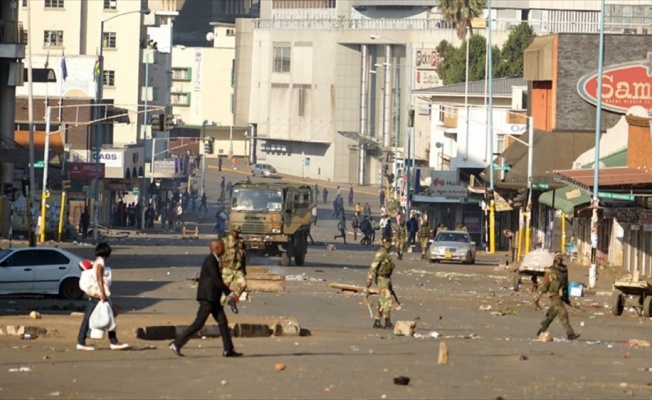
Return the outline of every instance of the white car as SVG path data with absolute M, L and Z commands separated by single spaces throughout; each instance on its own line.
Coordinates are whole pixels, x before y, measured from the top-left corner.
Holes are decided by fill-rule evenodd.
M 450 261 L 460 261 L 463 263 L 471 264 L 475 263 L 476 251 L 475 242 L 472 242 L 468 233 L 464 231 L 441 231 L 431 244 L 429 251 L 429 258 L 430 262 Z
M 278 177 L 278 174 L 276 169 L 272 166 L 268 164 L 255 164 L 252 169 L 252 176 L 257 176 L 257 175 L 265 177 Z
M 79 286 L 79 281 L 81 270 L 79 264 L 85 259 L 66 250 L 53 247 L 28 247 L 26 248 L 11 248 L 0 250 L 0 294 L 28 294 L 57 295 L 62 298 L 70 300 L 82 298 L 83 293 Z

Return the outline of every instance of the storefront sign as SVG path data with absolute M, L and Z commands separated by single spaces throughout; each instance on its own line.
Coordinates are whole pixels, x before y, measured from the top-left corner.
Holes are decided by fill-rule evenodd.
M 631 107 L 638 105 L 652 111 L 652 51 L 646 59 L 608 66 L 603 69 L 602 92 L 602 108 L 611 111 L 623 114 Z M 579 79 L 577 86 L 577 91 L 582 98 L 593 105 L 597 105 L 597 71 L 593 71 Z
M 116 168 L 123 168 L 124 150 L 101 150 L 100 154 L 100 158 L 99 162 L 107 167 Z M 98 156 L 96 152 L 92 152 L 91 157 L 94 164 Z
M 430 192 L 432 196 L 451 197 L 468 197 L 468 189 L 466 185 L 459 182 L 458 176 L 456 171 L 432 171 L 431 178 Z
M 96 175 L 96 163 L 88 163 L 70 162 L 69 167 L 70 178 L 74 180 L 77 179 L 94 179 Z M 104 180 L 105 174 L 105 164 L 99 162 L 99 178 Z

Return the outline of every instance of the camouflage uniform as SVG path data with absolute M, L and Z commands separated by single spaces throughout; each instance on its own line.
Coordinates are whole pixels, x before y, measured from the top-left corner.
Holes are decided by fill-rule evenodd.
M 225 284 L 235 293 L 234 296 L 239 297 L 246 289 L 246 249 L 242 238 L 233 236 L 233 234 L 229 234 L 224 239 L 225 252 L 221 259 L 222 277 Z
M 375 314 L 374 328 L 381 328 L 380 322 L 381 318 L 385 317 L 385 328 L 393 328 L 390 318 L 393 305 L 393 297 L 391 293 L 391 276 L 395 266 L 388 251 L 391 246 L 391 241 L 387 239 L 383 239 L 382 246 L 376 254 L 368 272 L 367 281 L 367 288 L 371 287 L 371 283 L 375 281 L 379 290 L 378 307 Z
M 567 268 L 560 256 L 556 256 L 555 261 L 551 267 L 546 270 L 542 283 L 539 287 L 535 303 L 543 294 L 547 294 L 551 301 L 551 305 L 547 311 L 545 319 L 541 322 L 541 327 L 537 334 L 538 335 L 547 330 L 554 319 L 558 316 L 566 332 L 568 339 L 572 340 L 578 337 L 574 332 L 569 322 L 568 314 L 564 305 L 565 302 L 570 305 L 570 301 L 568 297 L 568 273 Z
M 429 241 L 431 232 L 431 228 L 426 219 L 424 219 L 419 229 L 419 238 L 421 249 L 422 255 L 422 259 L 427 259 L 427 250 L 429 245 Z
M 394 233 L 394 242 L 396 250 L 398 260 L 402 260 L 403 250 L 406 240 L 408 235 L 407 228 L 405 221 L 401 221 L 401 223 L 397 225 L 397 227 Z

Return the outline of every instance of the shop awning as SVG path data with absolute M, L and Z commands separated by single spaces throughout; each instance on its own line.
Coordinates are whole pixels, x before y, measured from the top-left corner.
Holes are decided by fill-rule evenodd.
M 598 180 L 599 187 L 608 186 L 616 187 L 621 186 L 629 186 L 641 184 L 648 184 L 652 183 L 652 173 L 648 173 L 635 169 L 624 167 L 619 168 L 605 168 L 599 169 Z M 593 186 L 594 174 L 594 169 L 573 169 L 569 170 L 560 170 L 554 171 L 554 177 L 556 181 L 565 183 L 574 186 L 583 188 L 590 191 Z
M 590 203 L 591 197 L 590 195 L 578 188 L 569 186 L 565 186 L 559 189 L 545 192 L 539 196 L 539 203 L 540 203 L 561 211 L 567 214 L 572 214 L 575 208 L 580 205 Z M 553 203 L 553 198 L 554 200 L 554 206 Z

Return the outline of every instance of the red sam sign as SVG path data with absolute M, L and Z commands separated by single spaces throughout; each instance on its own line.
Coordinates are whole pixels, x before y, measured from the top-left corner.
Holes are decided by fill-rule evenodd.
M 95 179 L 96 163 L 75 163 L 73 162 L 69 164 L 70 180 L 79 179 Z M 105 176 L 105 166 L 103 163 L 99 163 L 99 176 L 102 180 Z
M 630 107 L 638 105 L 644 107 L 647 111 L 652 111 L 652 52 L 649 52 L 646 60 L 641 60 L 604 67 L 602 83 L 602 109 L 624 114 Z M 593 105 L 597 105 L 597 71 L 593 71 L 579 79 L 577 86 L 577 91 L 582 98 Z

